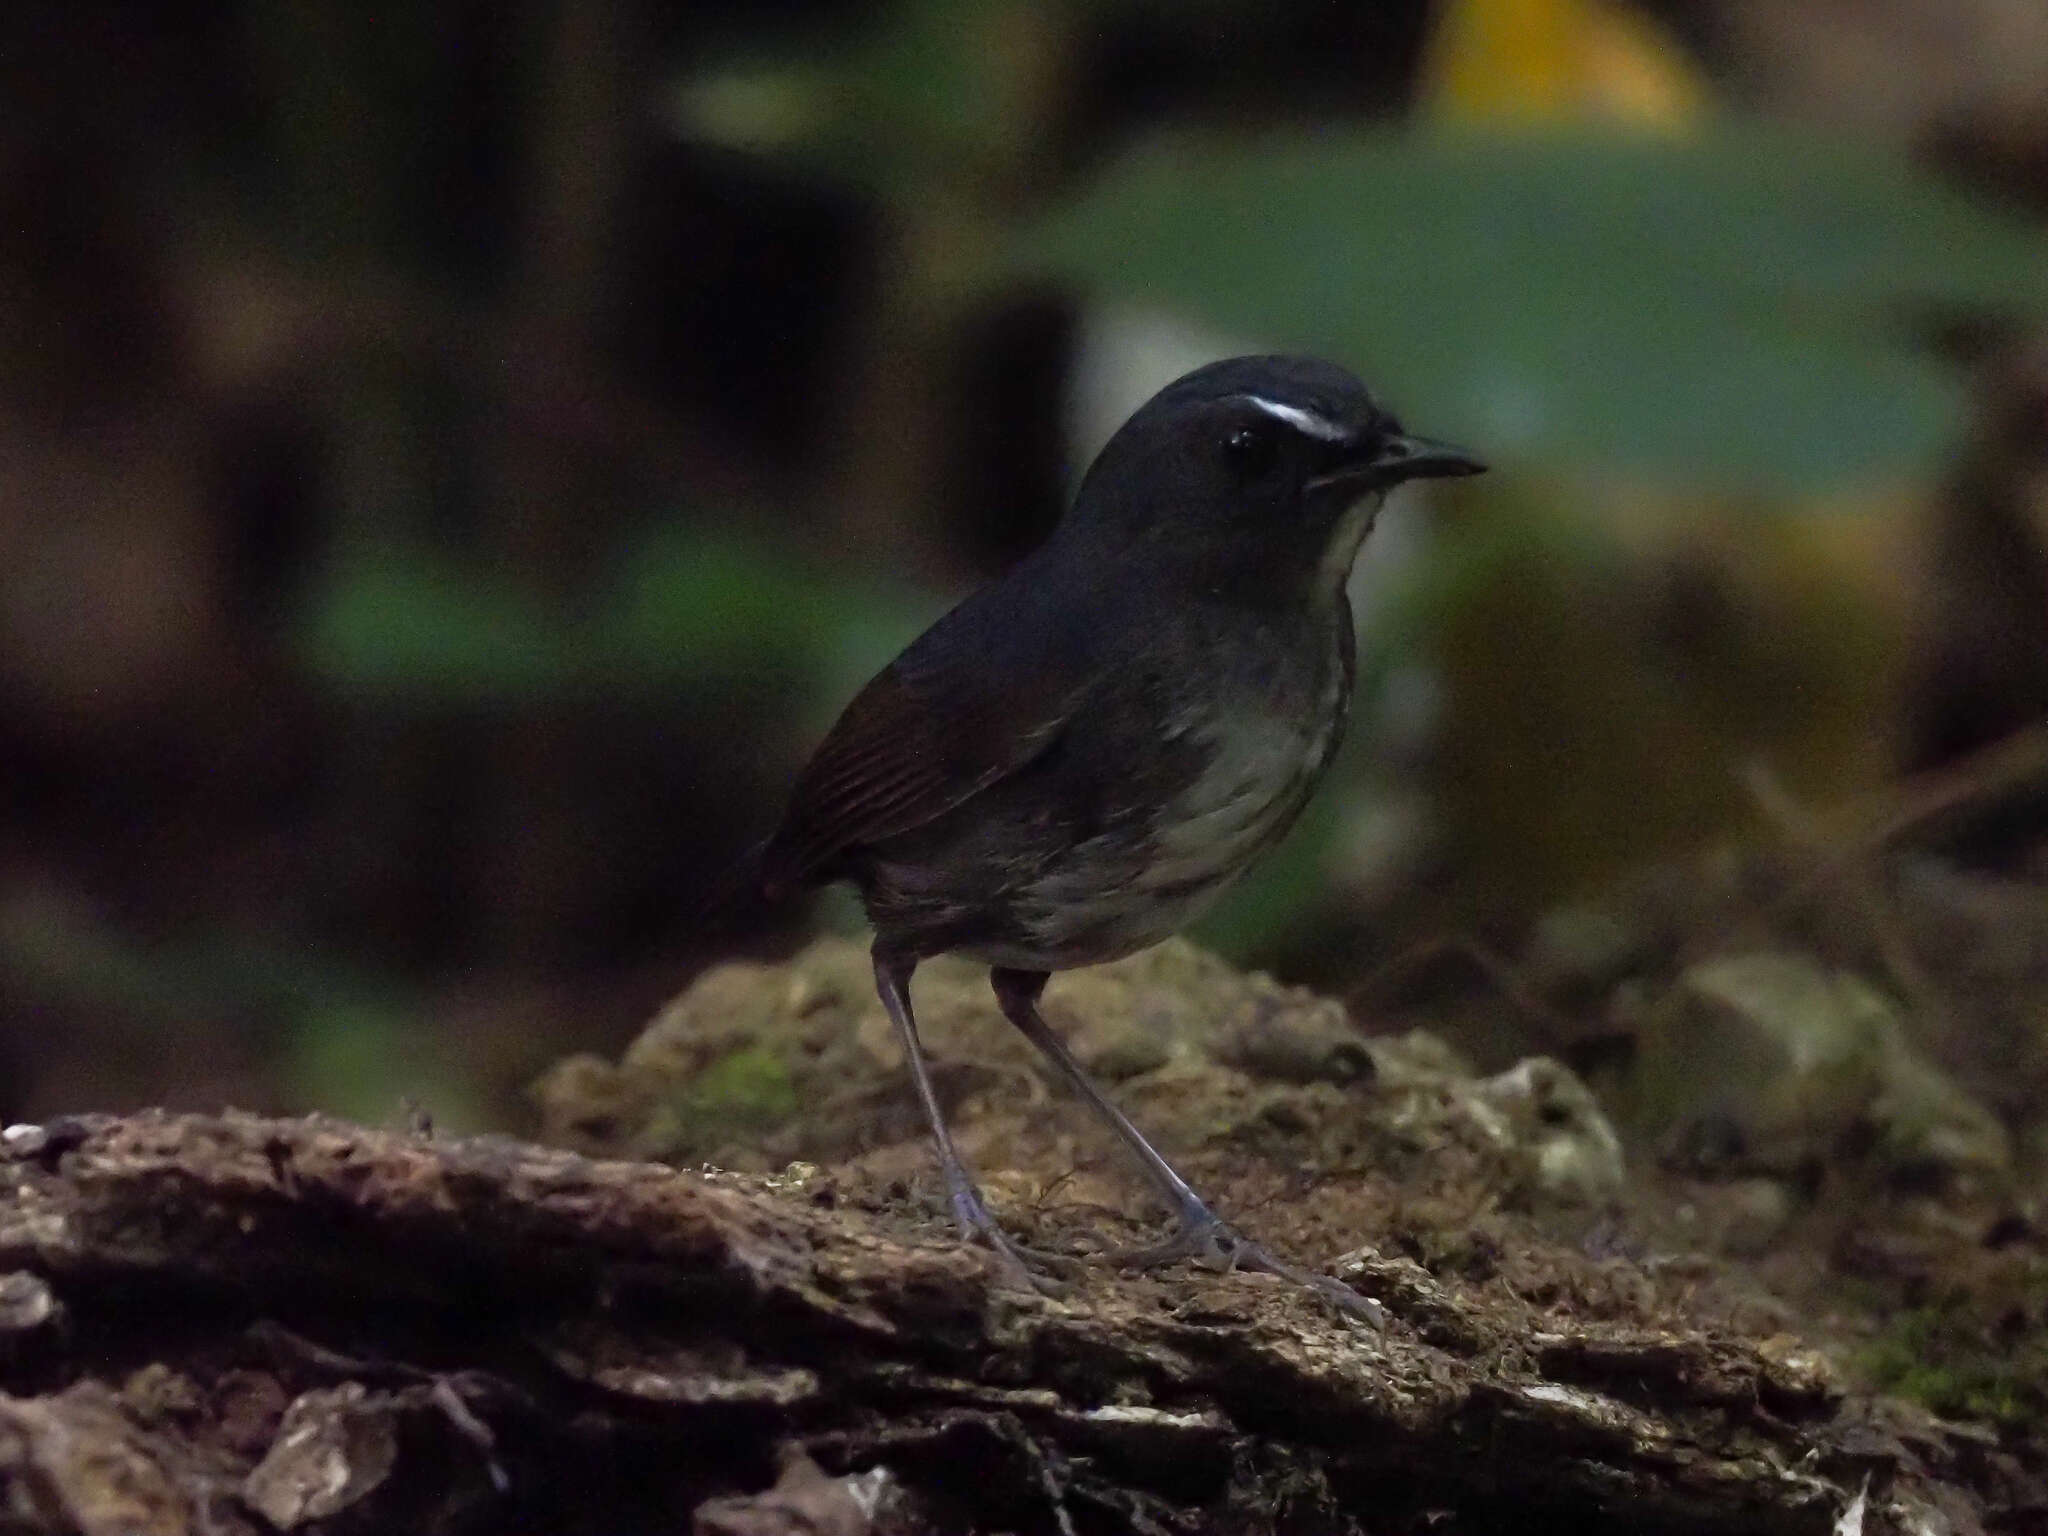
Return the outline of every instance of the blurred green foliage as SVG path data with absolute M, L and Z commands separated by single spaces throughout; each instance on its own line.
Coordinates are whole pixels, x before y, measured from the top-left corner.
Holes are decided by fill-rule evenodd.
M 295 1008 L 282 1066 L 283 1085 L 290 1102 L 308 1104 L 369 1124 L 398 1124 L 415 1113 L 428 1115 L 434 1128 L 459 1134 L 490 1129 L 496 1117 L 464 1072 L 437 1058 L 435 1034 L 422 1029 L 417 1009 L 400 999 L 367 997 L 329 988 L 308 991 Z
M 761 155 L 784 158 L 826 177 L 881 195 L 907 210 L 923 203 L 937 186 L 961 185 L 1030 157 L 1037 115 L 1028 90 L 1037 39 L 1051 40 L 1073 24 L 1086 5 L 1054 5 L 1037 11 L 1002 0 L 901 0 L 879 9 L 865 27 L 736 37 L 717 60 L 683 78 L 671 93 L 671 116 L 685 135 Z
M 1236 336 L 1332 354 L 1355 364 L 1418 422 L 1483 443 L 1491 456 L 1534 464 L 1619 469 L 1670 482 L 1804 492 L 1922 468 L 1958 428 L 1957 386 L 1916 332 L 1929 315 L 1974 311 L 2048 316 L 2048 271 L 2037 230 L 1964 198 L 1896 156 L 1760 124 L 1723 120 L 1692 138 L 1589 132 L 1520 135 L 1382 130 L 1252 138 L 1175 136 L 1143 147 L 1019 239 L 1018 261 L 1047 264 L 1094 296 L 1173 309 Z
M 388 543 L 365 549 L 328 567 L 302 618 L 302 650 L 315 674 L 355 692 L 475 705 L 524 701 L 565 690 L 575 670 L 576 648 L 572 634 L 511 583 L 466 568 L 429 548 Z
M 313 673 L 337 690 L 432 708 L 514 705 L 556 698 L 670 693 L 763 678 L 794 679 L 819 697 L 840 698 L 885 662 L 937 614 L 937 599 L 889 581 L 882 572 L 834 573 L 767 541 L 752 541 L 678 521 L 654 526 L 618 554 L 611 575 L 580 613 L 568 614 L 509 579 L 425 547 L 380 542 L 328 566 L 301 616 L 298 645 Z
M 1885 1330 L 1862 1350 L 1858 1363 L 1875 1388 L 1918 1401 L 1939 1415 L 2012 1426 L 2036 1424 L 2048 1391 L 2048 1346 L 2037 1331 L 2014 1320 L 2040 1316 L 2039 1284 L 2030 1308 L 2014 1308 L 2003 1316 L 1989 1315 L 1981 1299 L 1949 1292 L 1916 1307 L 1896 1311 Z
M 373 1124 L 395 1123 L 408 1101 L 432 1108 L 437 1123 L 453 1130 L 477 1130 L 491 1123 L 475 1084 L 437 1057 L 437 1037 L 424 1029 L 408 982 L 298 946 L 282 946 L 203 926 L 149 941 L 87 921 L 81 915 L 22 903 L 0 912 L 0 962 L 18 984 L 69 1003 L 170 1027 L 195 1016 L 232 1029 L 232 1021 L 272 1021 L 278 1030 L 279 1086 L 286 1104 L 314 1105 Z

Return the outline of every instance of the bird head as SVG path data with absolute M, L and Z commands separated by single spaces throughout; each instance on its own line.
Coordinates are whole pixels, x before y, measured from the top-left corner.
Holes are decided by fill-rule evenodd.
M 1201 367 L 1165 387 L 1137 411 L 1101 450 L 1083 483 L 1062 531 L 1191 562 L 1208 570 L 1347 570 L 1386 491 L 1406 480 L 1476 474 L 1485 467 L 1464 450 L 1406 433 L 1354 375 L 1337 365 L 1311 358 L 1272 355 L 1235 358 Z

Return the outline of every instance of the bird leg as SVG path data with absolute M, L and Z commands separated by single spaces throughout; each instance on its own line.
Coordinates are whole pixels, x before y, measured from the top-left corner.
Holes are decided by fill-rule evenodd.
M 1175 1230 L 1161 1243 L 1110 1254 L 1111 1261 L 1131 1267 L 1148 1268 L 1185 1259 L 1196 1259 L 1228 1269 L 1242 1268 L 1274 1274 L 1313 1290 L 1339 1308 L 1377 1324 L 1384 1320 L 1379 1306 L 1337 1280 L 1287 1264 L 1225 1223 L 1094 1083 L 1044 1020 L 1037 1003 L 1047 981 L 1047 973 L 998 967 L 991 970 L 991 984 L 1004 1015 L 1050 1061 L 1074 1091 L 1108 1123 L 1176 1214 Z
M 1004 1016 L 1053 1063 L 1070 1087 L 1112 1128 L 1141 1165 L 1150 1181 L 1173 1209 L 1181 1232 L 1222 1229 L 1223 1223 L 1195 1191 L 1150 1144 L 1132 1122 L 1099 1090 L 1043 1018 L 1036 1003 L 1047 981 L 1047 973 L 996 968 L 991 971 L 991 983 Z
M 1052 1289 L 1027 1258 L 1027 1251 L 1006 1235 L 988 1208 L 973 1177 L 955 1148 L 933 1085 L 911 1009 L 908 985 L 917 962 L 915 958 L 886 954 L 878 946 L 872 957 L 878 993 L 903 1046 L 915 1088 L 931 1127 L 954 1216 L 970 1240 L 978 1236 L 994 1250 L 1012 1276 L 1034 1290 L 1047 1291 Z

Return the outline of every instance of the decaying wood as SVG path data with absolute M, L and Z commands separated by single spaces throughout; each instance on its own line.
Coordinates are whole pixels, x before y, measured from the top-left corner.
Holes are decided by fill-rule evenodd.
M 1355 1259 L 1350 1278 L 1389 1309 L 1383 1331 L 1331 1315 L 1309 1294 L 1259 1276 L 1184 1274 L 1146 1282 L 1093 1273 L 1057 1299 L 1006 1289 L 986 1257 L 946 1234 L 839 1207 L 827 1187 L 595 1160 L 498 1138 L 453 1141 L 314 1120 L 152 1114 L 10 1129 L 0 1164 L 0 1532 L 524 1531 L 887 1532 L 1586 1530 L 1829 1533 L 1867 1483 L 1866 1528 L 1969 1531 L 2001 1496 L 1996 1448 L 1899 1407 L 1845 1396 L 1821 1361 L 1793 1345 L 1569 1319 L 1512 1333 L 1450 1285 L 1404 1259 Z

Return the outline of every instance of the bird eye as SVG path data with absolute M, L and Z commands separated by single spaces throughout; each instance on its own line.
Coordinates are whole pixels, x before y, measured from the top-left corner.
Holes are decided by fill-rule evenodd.
M 1244 426 L 1232 430 L 1223 442 L 1224 457 L 1241 479 L 1254 480 L 1263 477 L 1276 466 L 1279 456 L 1279 444 L 1275 434 L 1253 426 Z

